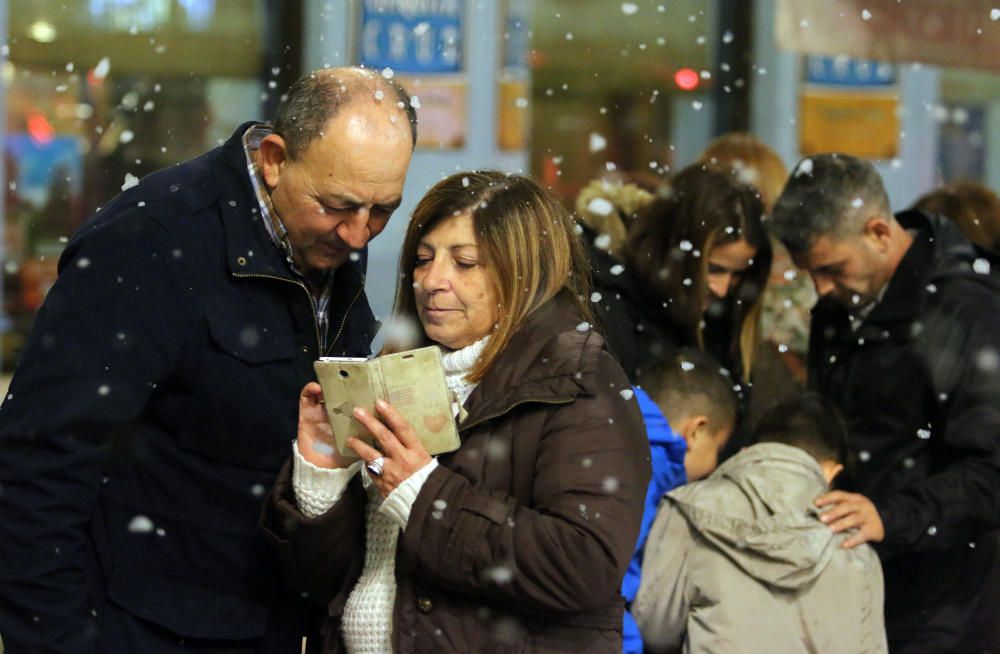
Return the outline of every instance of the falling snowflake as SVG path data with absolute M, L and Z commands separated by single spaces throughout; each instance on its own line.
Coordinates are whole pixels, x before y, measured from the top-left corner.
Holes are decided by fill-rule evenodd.
M 576 326 L 576 330 L 580 332 L 588 332 L 591 328 L 591 324 L 585 321 L 580 323 Z
M 1000 20 L 1000 9 L 996 8 L 992 8 L 990 12 L 990 18 L 992 21 L 996 21 Z
M 927 534 L 930 536 L 935 536 L 937 533 L 937 527 L 934 525 L 930 525 L 927 530 Z
M 590 134 L 589 139 L 589 146 L 590 152 L 596 152 L 604 150 L 607 145 L 606 139 L 600 134 L 595 132 Z
M 813 172 L 813 162 L 810 158 L 806 158 L 801 161 L 799 165 L 796 169 L 794 176 L 797 177 L 804 175 L 811 175 Z
M 131 173 L 126 173 L 123 185 L 121 186 L 121 190 L 124 191 L 136 186 L 139 184 L 139 178 Z
M 590 299 L 592 303 L 599 303 L 603 298 L 602 294 L 596 291 L 591 294 Z
M 859 458 L 861 462 L 867 462 L 869 461 L 871 457 L 870 452 L 863 450 L 859 452 Z
M 916 433 L 918 437 L 923 440 L 928 440 L 931 436 L 931 430 L 924 428 L 919 428 Z
M 851 205 L 854 208 L 859 208 L 863 206 L 864 202 L 862 198 L 861 197 L 857 197 L 852 200 Z
M 680 362 L 681 368 L 684 372 L 688 372 L 695 369 L 695 364 L 689 361 L 684 360 Z
M 513 578 L 513 573 L 509 567 L 501 565 L 497 565 L 486 570 L 486 576 L 495 583 L 500 584 L 505 584 L 510 582 Z
M 619 394 L 623 399 L 627 401 L 632 399 L 634 395 L 634 390 L 630 389 L 624 389 L 619 392 Z
M 154 531 L 154 524 L 149 518 L 143 515 L 136 515 L 130 520 L 128 527 L 128 531 L 132 533 L 148 533 Z
M 872 18 L 872 14 L 871 13 L 868 9 L 865 9 L 861 12 L 861 16 L 864 21 L 868 21 Z
M 607 476 L 602 482 L 602 488 L 605 492 L 610 493 L 616 492 L 619 488 L 619 481 L 617 477 L 611 476 Z
M 637 13 L 639 8 L 635 3 L 630 2 L 626 2 L 621 4 L 621 10 L 624 14 L 629 16 L 633 15 Z
M 620 264 L 614 264 L 610 269 L 610 274 L 616 276 L 621 275 L 624 271 L 624 266 Z
M 103 57 L 95 67 L 92 72 L 93 77 L 98 80 L 102 80 L 106 77 L 110 70 L 110 61 L 108 57 Z
M 976 366 L 981 370 L 985 372 L 996 372 L 1000 367 L 1000 354 L 994 349 L 989 347 L 985 347 L 976 354 Z
M 991 268 L 991 264 L 987 259 L 983 258 L 977 258 L 973 263 L 972 267 L 975 272 L 979 274 L 986 275 L 990 273 Z
M 600 197 L 595 197 L 587 204 L 587 211 L 596 215 L 603 216 L 609 216 L 614 210 L 614 206 L 608 199 Z
M 389 67 L 385 67 L 381 72 L 382 77 L 388 80 L 394 78 L 394 71 Z

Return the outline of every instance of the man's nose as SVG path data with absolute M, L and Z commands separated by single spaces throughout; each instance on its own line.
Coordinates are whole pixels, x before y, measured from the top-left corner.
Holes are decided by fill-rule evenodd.
M 827 295 L 834 290 L 834 285 L 828 277 L 824 275 L 812 275 L 812 277 L 817 295 L 821 297 Z
M 365 247 L 370 239 L 371 232 L 369 227 L 370 213 L 369 209 L 364 207 L 356 210 L 342 220 L 336 227 L 336 231 L 340 239 L 349 247 L 355 250 L 359 250 Z

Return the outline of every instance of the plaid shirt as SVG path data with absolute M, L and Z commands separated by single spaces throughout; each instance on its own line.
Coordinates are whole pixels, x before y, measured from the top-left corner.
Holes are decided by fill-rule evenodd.
M 271 239 L 284 256 L 291 273 L 305 284 L 313 299 L 315 312 L 323 350 L 328 347 L 329 318 L 328 309 L 332 293 L 335 270 L 326 271 L 322 276 L 318 285 L 311 284 L 295 263 L 293 247 L 289 239 L 287 230 L 274 208 L 255 155 L 263 138 L 272 132 L 272 127 L 258 124 L 249 128 L 243 135 L 243 143 L 250 179 L 256 195 L 263 222 Z

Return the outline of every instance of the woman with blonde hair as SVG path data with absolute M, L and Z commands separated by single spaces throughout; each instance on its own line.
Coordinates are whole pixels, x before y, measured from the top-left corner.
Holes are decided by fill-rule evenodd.
M 762 342 L 777 350 L 783 364 L 800 384 L 805 381 L 805 357 L 808 346 L 810 311 L 817 298 L 809 277 L 795 266 L 785 248 L 775 239 L 771 239 L 773 258 L 771 271 L 762 301 L 761 316 Z M 783 188 L 788 176 L 788 171 L 779 155 L 763 141 L 754 135 L 746 132 L 730 132 L 712 140 L 699 157 L 701 161 L 730 171 L 740 182 L 757 189 L 764 207 L 765 222 Z M 783 387 L 773 403 L 780 399 L 788 399 L 795 390 L 793 380 L 781 380 L 777 370 L 773 375 L 768 375 L 775 377 L 775 383 Z M 763 413 L 761 407 L 755 414 Z
M 347 443 L 363 461 L 354 463 L 337 452 L 315 382 L 301 393 L 299 427 L 291 464 L 281 473 L 262 521 L 279 554 L 291 584 L 324 605 L 320 641 L 310 640 L 310 652 L 620 652 L 623 601 L 618 590 L 638 531 L 649 474 L 648 451 L 642 420 L 623 371 L 603 349 L 603 338 L 590 326 L 586 259 L 570 216 L 549 194 L 528 178 L 496 172 L 469 172 L 453 175 L 433 187 L 414 210 L 402 248 L 395 317 L 416 324 L 416 342 L 387 349 L 437 344 L 442 350 L 448 386 L 455 394 L 459 449 L 431 458 L 404 419 L 387 402 L 377 404 L 378 417 L 357 409 L 354 415 L 378 441 L 378 451 L 352 439 Z

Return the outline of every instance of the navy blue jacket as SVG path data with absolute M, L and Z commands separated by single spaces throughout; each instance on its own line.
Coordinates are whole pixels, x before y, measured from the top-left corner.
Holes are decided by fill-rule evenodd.
M 60 278 L 49 293 L 0 413 L 0 630 L 9 652 L 40 651 L 160 652 L 177 648 L 234 652 L 297 651 L 302 613 L 283 591 L 276 565 L 256 529 L 261 506 L 296 433 L 298 392 L 313 376 L 312 363 L 321 354 L 311 294 L 293 275 L 265 231 L 249 179 L 240 138 L 248 124 L 242 125 L 226 144 L 184 164 L 154 173 L 110 202 L 77 232 L 59 261 Z M 375 323 L 363 291 L 365 255 L 338 268 L 331 307 L 329 355 L 367 356 Z

